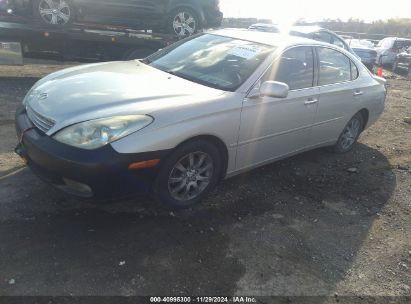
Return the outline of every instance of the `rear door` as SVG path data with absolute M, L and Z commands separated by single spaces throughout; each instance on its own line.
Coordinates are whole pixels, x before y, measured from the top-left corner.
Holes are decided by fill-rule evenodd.
M 316 47 L 319 68 L 318 83 L 320 91 L 320 98 L 315 123 L 312 134 L 315 144 L 323 144 L 337 140 L 341 132 L 348 121 L 354 115 L 355 103 L 360 101 L 364 92 L 356 88 L 356 84 L 354 80 L 358 77 L 358 70 L 354 63 L 344 54 L 334 49 L 325 47 Z
M 283 82 L 289 85 L 290 90 L 287 98 L 260 97 L 256 98 L 246 98 L 243 104 L 237 153 L 237 169 L 240 170 L 258 165 L 304 149 L 311 144 L 311 129 L 314 121 L 319 95 L 319 89 L 313 87 L 314 79 L 314 56 L 312 47 L 302 46 L 287 50 L 283 54 L 264 75 L 259 84 L 269 80 Z

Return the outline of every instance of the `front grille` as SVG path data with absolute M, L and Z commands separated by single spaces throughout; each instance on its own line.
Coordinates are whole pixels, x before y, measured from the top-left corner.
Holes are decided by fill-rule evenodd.
M 35 111 L 29 106 L 27 106 L 26 109 L 28 117 L 33 124 L 40 130 L 45 133 L 46 133 L 55 125 L 55 121 L 44 116 L 40 114 Z

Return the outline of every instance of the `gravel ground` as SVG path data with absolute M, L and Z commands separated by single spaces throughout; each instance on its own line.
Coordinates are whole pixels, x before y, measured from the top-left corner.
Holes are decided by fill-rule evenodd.
M 29 88 L 40 77 L 64 65 L 33 65 L 0 68 L 0 295 L 257 295 L 294 295 L 411 296 L 411 125 L 403 121 L 405 116 L 411 116 L 411 82 L 389 74 L 389 92 L 385 113 L 379 121 L 363 134 L 357 147 L 347 155 L 334 155 L 322 150 L 313 151 L 253 171 L 223 182 L 203 204 L 195 209 L 171 213 L 146 198 L 96 205 L 68 197 L 37 179 L 12 152 L 16 143 L 13 121 L 16 108 Z

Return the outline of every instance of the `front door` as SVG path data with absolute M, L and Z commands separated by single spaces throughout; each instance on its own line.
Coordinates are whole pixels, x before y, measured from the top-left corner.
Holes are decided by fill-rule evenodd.
M 240 170 L 259 165 L 281 157 L 301 150 L 310 145 L 311 131 L 317 109 L 319 97 L 319 89 L 313 86 L 314 82 L 314 55 L 312 47 L 295 47 L 286 51 L 282 55 L 262 78 L 260 83 L 270 80 L 283 82 L 289 85 L 290 90 L 287 98 L 273 98 L 269 97 L 247 98 L 244 101 L 239 136 L 236 167 Z

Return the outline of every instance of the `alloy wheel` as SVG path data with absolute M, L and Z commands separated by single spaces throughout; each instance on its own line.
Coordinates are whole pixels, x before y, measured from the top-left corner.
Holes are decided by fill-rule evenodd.
M 197 23 L 195 17 L 190 13 L 186 11 L 181 11 L 183 12 L 180 12 L 174 17 L 173 22 L 173 27 L 175 34 L 176 34 L 180 37 L 184 37 L 192 35 L 196 32 L 197 28 Z
M 173 167 L 168 179 L 168 187 L 170 194 L 175 200 L 183 202 L 185 201 L 189 201 L 196 198 L 201 195 L 210 183 L 214 172 L 214 165 L 211 156 L 203 152 L 194 152 L 186 155 L 179 160 Z
M 353 118 L 348 124 L 345 128 L 341 137 L 341 146 L 344 150 L 348 150 L 355 142 L 359 134 L 361 126 L 361 122 L 358 118 Z
M 48 24 L 55 25 L 63 25 L 67 24 L 70 20 L 71 16 L 70 6 L 66 0 L 41 0 L 39 3 L 39 13 L 44 22 Z

